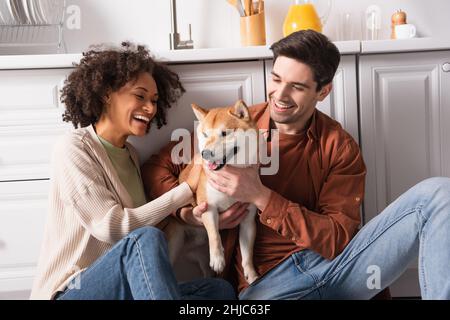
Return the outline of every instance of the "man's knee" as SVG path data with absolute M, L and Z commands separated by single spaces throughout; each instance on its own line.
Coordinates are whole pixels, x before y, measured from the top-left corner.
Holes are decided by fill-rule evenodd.
M 443 192 L 450 193 L 450 178 L 446 177 L 434 177 L 424 180 L 417 185 L 422 188 L 425 192 L 433 194 L 437 192 Z

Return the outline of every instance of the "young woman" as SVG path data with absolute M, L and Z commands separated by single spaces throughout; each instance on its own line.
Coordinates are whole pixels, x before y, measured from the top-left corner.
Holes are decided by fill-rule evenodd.
M 62 102 L 67 106 L 62 120 L 73 123 L 76 129 L 61 139 L 55 148 L 52 160 L 52 171 L 48 219 L 36 277 L 31 295 L 31 299 L 190 299 L 231 299 L 235 297 L 232 287 L 222 279 L 204 279 L 182 284 L 177 283 L 168 259 L 167 246 L 163 233 L 154 226 L 179 208 L 190 203 L 197 178 L 195 173 L 188 177 L 187 181 L 153 201 L 147 202 L 141 179 L 137 154 L 131 145 L 126 141 L 129 136 L 142 136 L 148 133 L 151 124 L 155 122 L 159 128 L 166 124 L 166 110 L 185 92 L 177 75 L 162 64 L 154 61 L 147 50 L 141 46 L 134 47 L 124 42 L 121 49 L 94 49 L 84 54 L 80 63 L 68 78 L 62 91 Z

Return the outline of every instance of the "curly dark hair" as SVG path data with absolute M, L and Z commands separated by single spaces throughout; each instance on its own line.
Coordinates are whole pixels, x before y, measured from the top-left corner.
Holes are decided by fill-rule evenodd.
M 167 109 L 180 98 L 185 91 L 180 81 L 179 76 L 162 63 L 155 61 L 146 47 L 141 45 L 136 46 L 128 42 L 123 42 L 118 49 L 105 49 L 102 45 L 90 48 L 88 52 L 83 53 L 83 57 L 79 64 L 74 64 L 75 69 L 66 80 L 61 91 L 61 102 L 65 104 L 66 109 L 63 115 L 63 121 L 72 123 L 75 128 L 88 126 L 97 122 L 105 109 L 105 98 L 108 93 L 117 91 L 129 82 L 137 79 L 141 73 L 147 72 L 152 75 L 157 85 L 158 94 L 157 111 L 152 121 L 156 121 L 158 129 L 167 124 L 166 115 Z

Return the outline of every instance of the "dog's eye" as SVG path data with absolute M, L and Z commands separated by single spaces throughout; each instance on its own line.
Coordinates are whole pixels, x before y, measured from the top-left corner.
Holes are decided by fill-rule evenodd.
M 206 139 L 208 137 L 206 133 L 204 132 L 202 132 L 203 135 Z
M 227 133 L 226 131 L 221 131 L 221 136 L 224 137 L 228 134 Z

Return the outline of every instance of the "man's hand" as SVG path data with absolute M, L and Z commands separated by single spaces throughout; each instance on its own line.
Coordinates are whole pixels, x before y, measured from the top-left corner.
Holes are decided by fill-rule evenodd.
M 226 165 L 220 171 L 213 171 L 204 166 L 204 171 L 208 178 L 208 182 L 216 189 L 232 197 L 238 201 L 255 204 L 260 211 L 263 211 L 267 205 L 271 194 L 271 190 L 263 185 L 260 179 L 259 172 L 259 166 L 255 165 L 245 168 L 238 168 Z
M 219 229 L 232 229 L 239 225 L 239 224 L 244 218 L 248 212 L 247 208 L 249 203 L 243 203 L 237 202 L 225 211 L 219 214 Z M 202 226 L 203 224 L 201 217 L 203 213 L 207 211 L 207 204 L 208 203 L 204 202 L 194 208 L 189 207 L 185 207 L 180 210 L 180 218 L 189 224 L 193 225 Z

